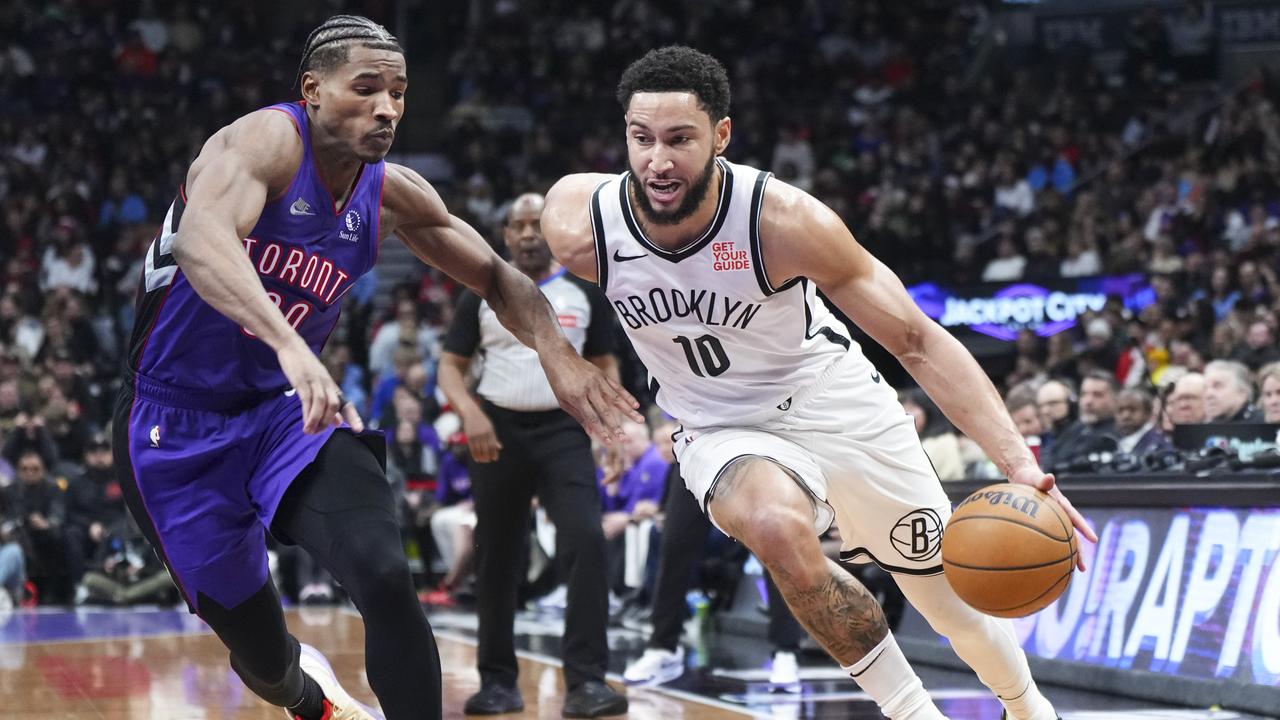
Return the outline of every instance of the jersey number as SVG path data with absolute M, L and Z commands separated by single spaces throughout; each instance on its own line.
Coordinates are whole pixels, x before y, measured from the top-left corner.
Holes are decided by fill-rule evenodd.
M 676 337 L 672 340 L 681 346 L 691 369 L 699 378 L 707 376 L 716 377 L 724 373 L 730 367 L 730 362 L 719 339 L 710 335 L 704 335 L 692 340 L 688 337 L 680 336 Z M 697 351 L 695 355 L 695 346 Z
M 286 310 L 283 305 L 283 299 L 278 293 L 267 291 L 267 295 L 281 311 L 285 319 L 295 331 L 310 313 L 312 309 L 311 305 L 303 300 L 293 304 Z M 241 331 L 250 338 L 257 338 L 254 334 L 246 328 L 242 326 Z

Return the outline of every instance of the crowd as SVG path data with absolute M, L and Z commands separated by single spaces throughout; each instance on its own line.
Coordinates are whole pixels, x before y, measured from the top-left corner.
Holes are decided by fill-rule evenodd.
M 637 0 L 595 5 L 548 0 L 534 3 L 484 2 L 436 17 L 440 34 L 457 39 L 443 58 L 442 152 L 453 174 L 437 183 L 450 207 L 495 241 L 510 198 L 572 172 L 622 170 L 621 115 L 612 90 L 623 66 L 650 47 L 685 41 L 722 58 L 734 77 L 732 160 L 772 169 L 780 179 L 809 190 L 837 211 L 866 245 L 909 282 L 1047 280 L 1099 274 L 1146 273 L 1155 301 L 1135 313 L 1117 300 L 1049 339 L 1024 331 L 1011 348 L 1011 372 L 997 379 L 1020 426 L 1048 469 L 1165 468 L 1173 425 L 1217 420 L 1280 422 L 1280 354 L 1275 343 L 1280 302 L 1280 85 L 1263 69 L 1231 88 L 1216 79 L 1210 5 L 1191 1 L 1175 11 L 1138 13 L 1128 29 L 1124 64 L 1104 72 L 1083 57 L 1009 45 L 992 2 L 721 0 L 690 4 Z M 314 7 L 284 21 L 252 2 L 69 0 L 42 5 L 0 0 L 0 260 L 0 585 L 0 601 L 119 602 L 164 596 L 163 573 L 125 518 L 103 436 L 129 331 L 143 252 L 205 137 L 237 115 L 289 97 L 303 32 L 332 8 Z M 426 269 L 421 279 L 393 288 L 388 307 L 374 304 L 376 278 L 355 288 L 323 359 L 371 424 L 387 432 L 392 480 L 401 491 L 404 531 L 441 603 L 465 594 L 473 528 L 464 434 L 435 386 L 435 368 L 458 288 Z M 630 458 L 647 478 L 601 485 L 606 537 L 658 516 L 663 483 L 652 481 L 663 450 L 638 427 Z M 991 473 L 990 463 L 917 391 L 903 397 L 944 480 Z M 302 601 L 328 601 L 335 591 L 326 575 L 296 553 L 280 549 L 287 594 Z M 643 372 L 623 346 L 623 379 L 644 398 Z M 614 589 L 636 591 L 636 572 L 612 567 Z M 382 4 L 351 8 L 389 22 Z

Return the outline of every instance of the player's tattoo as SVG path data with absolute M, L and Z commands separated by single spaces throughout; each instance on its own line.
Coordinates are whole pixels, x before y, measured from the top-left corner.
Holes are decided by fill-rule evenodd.
M 772 464 L 793 480 L 804 493 L 810 504 L 811 509 L 816 515 L 818 501 L 805 483 L 797 473 L 789 468 L 764 457 L 753 455 L 743 455 L 732 460 L 723 468 L 713 484 L 710 496 L 707 499 L 709 505 L 711 498 L 723 498 L 732 492 L 740 478 L 759 463 L 767 463 Z
M 884 613 L 875 599 L 863 585 L 833 561 L 827 560 L 829 576 L 815 587 L 798 587 L 785 568 L 770 568 L 775 580 L 794 615 L 816 641 L 843 665 L 850 665 L 863 657 L 887 636 L 888 628 Z
M 758 456 L 744 455 L 730 461 L 721 471 L 713 483 L 711 494 L 707 499 L 708 503 L 713 498 L 722 498 L 731 493 L 739 480 L 755 464 L 764 460 Z

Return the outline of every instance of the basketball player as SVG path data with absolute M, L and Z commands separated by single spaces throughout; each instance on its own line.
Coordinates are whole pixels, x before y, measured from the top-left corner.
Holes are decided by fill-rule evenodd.
M 883 613 L 866 589 L 822 554 L 816 535 L 835 520 L 844 539 L 843 559 L 871 560 L 893 573 L 903 592 L 1000 699 L 1010 718 L 1051 720 L 1056 714 L 1034 683 L 1010 623 L 979 614 L 957 598 L 940 572 L 940 533 L 951 506 L 919 443 L 911 417 L 816 293 L 818 288 L 902 363 L 960 430 L 973 437 L 1011 480 L 1050 491 L 1087 538 L 1095 534 L 1036 464 L 987 376 L 960 343 L 919 311 L 892 272 L 861 248 L 835 213 L 805 193 L 760 171 L 720 159 L 731 138 L 726 70 L 714 58 L 682 46 L 650 52 L 624 71 L 617 95 L 625 111 L 629 172 L 619 175 L 571 175 L 559 181 L 548 194 L 542 229 L 562 266 L 602 286 L 651 375 L 658 405 L 684 423 L 674 448 L 686 485 L 718 528 L 745 544 L 767 567 L 798 619 L 891 718 L 942 718 L 889 632 Z
M 502 261 L 475 231 L 449 214 L 432 187 L 410 169 L 383 163 L 402 111 L 406 82 L 404 53 L 386 29 L 362 17 L 336 15 L 309 35 L 300 65 L 303 102 L 277 105 L 244 116 L 211 137 L 195 160 L 146 258 L 124 387 L 116 402 L 113 440 L 123 492 L 135 518 L 165 562 L 191 610 L 208 623 L 230 651 L 231 666 L 255 694 L 305 720 L 373 717 L 342 689 L 322 655 L 290 636 L 268 573 L 263 528 L 308 550 L 340 581 L 366 620 L 367 679 L 389 718 L 441 717 L 440 664 L 432 633 L 413 591 L 382 459 L 386 444 L 380 436 L 358 437 L 363 424 L 316 356 L 337 321 L 343 295 L 374 263 L 380 241 L 395 233 L 417 256 L 451 274 L 486 299 L 516 336 L 536 348 L 552 386 L 566 409 L 597 435 L 620 434 L 618 414 L 631 398 L 573 350 L 536 285 Z

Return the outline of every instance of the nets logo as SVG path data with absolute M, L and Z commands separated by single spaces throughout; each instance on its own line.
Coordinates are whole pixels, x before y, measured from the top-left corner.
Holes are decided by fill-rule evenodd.
M 930 560 L 940 552 L 941 546 L 940 542 L 943 526 L 940 516 L 935 510 L 925 508 L 914 511 L 901 518 L 891 530 L 890 539 L 896 550 L 906 559 L 917 562 Z

